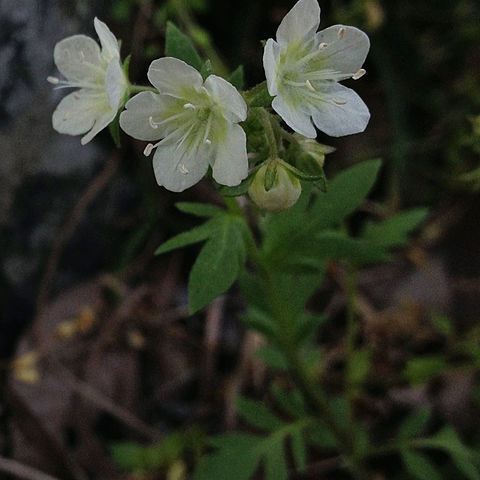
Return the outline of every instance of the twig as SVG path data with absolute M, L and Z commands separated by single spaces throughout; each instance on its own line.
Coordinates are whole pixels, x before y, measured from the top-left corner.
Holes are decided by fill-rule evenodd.
M 68 220 L 61 230 L 58 238 L 52 249 L 44 274 L 41 280 L 37 299 L 36 312 L 36 318 L 38 318 L 42 312 L 48 299 L 49 291 L 57 270 L 65 245 L 73 233 L 83 217 L 88 207 L 103 189 L 117 169 L 119 161 L 118 155 L 114 154 L 110 159 L 103 170 L 97 176 L 87 187 L 74 207 L 68 218 Z
M 23 464 L 15 460 L 5 458 L 0 456 L 0 471 L 7 473 L 21 479 L 26 480 L 59 480 L 58 478 L 51 476 L 33 468 Z
M 79 379 L 66 368 L 57 361 L 51 360 L 52 365 L 70 387 L 84 398 L 89 400 L 93 403 L 148 439 L 152 441 L 158 440 L 160 435 L 158 431 L 152 428 L 139 419 L 129 411 L 117 405 L 110 399 L 94 388 L 89 384 Z

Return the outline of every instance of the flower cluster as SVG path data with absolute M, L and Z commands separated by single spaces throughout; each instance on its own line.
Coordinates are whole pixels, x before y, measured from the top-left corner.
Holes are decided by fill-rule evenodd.
M 230 187 L 237 186 L 249 175 L 246 124 L 242 124 L 250 114 L 255 115 L 255 109 L 247 107 L 248 93 L 242 95 L 231 83 L 213 74 L 204 77 L 192 66 L 177 58 L 165 57 L 152 61 L 148 71 L 148 78 L 154 87 L 132 88 L 122 69 L 118 42 L 105 24 L 95 18 L 94 24 L 101 43 L 101 50 L 95 41 L 83 35 L 76 35 L 63 40 L 56 45 L 54 55 L 55 63 L 66 80 L 49 77 L 49 81 L 60 87 L 75 87 L 79 89 L 63 98 L 53 115 L 53 127 L 59 132 L 73 135 L 84 134 L 83 145 L 115 119 L 120 110 L 119 125 L 126 133 L 137 139 L 149 142 L 144 151 L 147 156 L 153 152 L 153 168 L 157 182 L 169 190 L 180 192 L 198 182 L 210 170 L 217 183 Z M 276 39 L 266 41 L 263 59 L 266 78 L 266 89 L 272 98 L 271 108 L 296 132 L 292 141 L 301 148 L 300 155 L 307 150 L 322 168 L 324 153 L 306 141 L 317 137 L 316 128 L 331 136 L 341 136 L 364 131 L 370 116 L 368 108 L 354 91 L 340 84 L 343 79 L 359 79 L 365 72 L 362 66 L 369 49 L 369 40 L 365 33 L 353 27 L 339 25 L 317 32 L 320 20 L 320 8 L 316 0 L 299 0 L 282 21 L 277 30 Z M 294 175 L 296 168 L 288 172 L 282 167 L 274 183 L 263 192 L 266 164 L 256 167 L 249 192 L 251 198 L 267 210 L 277 211 L 294 204 L 301 191 L 301 184 Z M 282 156 L 282 140 L 276 139 L 265 130 L 265 140 L 278 144 L 272 147 L 269 163 L 275 164 L 278 155 Z M 127 101 L 134 89 L 138 93 Z

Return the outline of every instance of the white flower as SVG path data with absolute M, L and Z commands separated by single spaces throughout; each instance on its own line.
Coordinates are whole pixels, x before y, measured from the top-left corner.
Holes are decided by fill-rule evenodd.
M 275 96 L 272 107 L 293 130 L 309 138 L 316 138 L 316 132 L 311 120 L 318 129 L 332 136 L 341 136 L 360 132 L 365 129 L 370 117 L 369 109 L 354 91 L 339 84 L 339 81 L 349 78 L 358 79 L 366 72 L 361 67 L 367 55 L 370 44 L 367 35 L 358 29 L 350 26 L 338 25 L 330 27 L 317 33 L 320 20 L 320 8 L 316 0 L 299 0 L 282 21 L 277 31 L 276 40 L 269 39 L 265 46 L 263 61 L 270 95 Z
M 105 24 L 95 17 L 94 26 L 101 43 L 101 47 L 90 37 L 83 35 L 75 35 L 62 40 L 56 44 L 54 51 L 54 60 L 58 69 L 67 80 L 60 80 L 54 76 L 47 79 L 60 88 L 75 87 L 80 88 L 62 99 L 55 111 L 52 118 L 53 128 L 60 133 L 75 135 L 87 133 L 81 140 L 82 145 L 87 143 L 114 119 L 127 92 L 128 86 L 120 61 L 119 45 L 116 38 Z
M 229 186 L 237 185 L 248 175 L 248 164 L 245 132 L 237 123 L 246 119 L 247 113 L 247 105 L 235 87 L 225 80 L 212 74 L 204 81 L 197 70 L 177 58 L 165 57 L 152 62 L 149 68 L 148 75 L 149 81 L 158 89 L 159 94 L 151 92 L 141 92 L 127 102 L 126 109 L 120 116 L 120 126 L 127 133 L 137 139 L 149 141 L 161 140 L 154 145 L 149 144 L 145 150 L 146 156 L 156 147 L 153 159 L 153 166 L 157 182 L 169 190 L 179 192 L 197 183 L 206 173 L 209 165 L 212 165 L 213 177 L 218 183 Z

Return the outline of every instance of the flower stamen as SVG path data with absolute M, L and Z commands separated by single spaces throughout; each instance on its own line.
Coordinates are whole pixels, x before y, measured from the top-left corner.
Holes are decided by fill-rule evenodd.
M 332 100 L 335 104 L 340 105 L 344 105 L 348 102 L 347 101 L 343 99 L 339 99 L 333 98 Z
M 339 29 L 338 34 L 338 38 L 341 39 L 344 37 L 345 33 L 345 27 L 344 29 L 343 27 Z
M 143 154 L 148 157 L 151 153 L 153 149 L 155 146 L 151 143 L 149 143 L 145 148 Z
M 312 92 L 316 92 L 316 91 L 311 82 L 307 79 L 305 83 L 307 88 Z
M 158 124 L 153 121 L 153 117 L 151 115 L 148 120 L 150 125 L 153 129 L 158 129 Z
M 364 76 L 366 74 L 366 70 L 362 68 L 361 68 L 351 77 L 353 80 L 357 80 Z
M 325 42 L 321 42 L 318 47 L 320 50 L 324 49 L 328 47 L 328 44 Z
M 54 85 L 56 85 L 60 83 L 60 81 L 57 77 L 49 76 L 48 75 L 47 80 L 48 82 Z
M 192 110 L 196 110 L 197 107 L 191 103 L 185 103 L 183 107 L 184 109 L 188 110 L 188 109 Z

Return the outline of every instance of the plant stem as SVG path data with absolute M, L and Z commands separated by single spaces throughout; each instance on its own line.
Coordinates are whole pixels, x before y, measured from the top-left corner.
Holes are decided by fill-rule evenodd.
M 129 89 L 131 94 L 137 93 L 145 91 L 150 91 L 155 93 L 159 93 L 158 92 L 155 88 L 147 86 L 134 85 L 130 85 L 130 89 Z
M 271 120 L 271 116 L 264 107 L 259 107 L 257 111 L 258 111 L 259 115 L 259 119 L 261 120 L 269 147 L 270 157 L 272 160 L 278 158 L 278 142 Z

